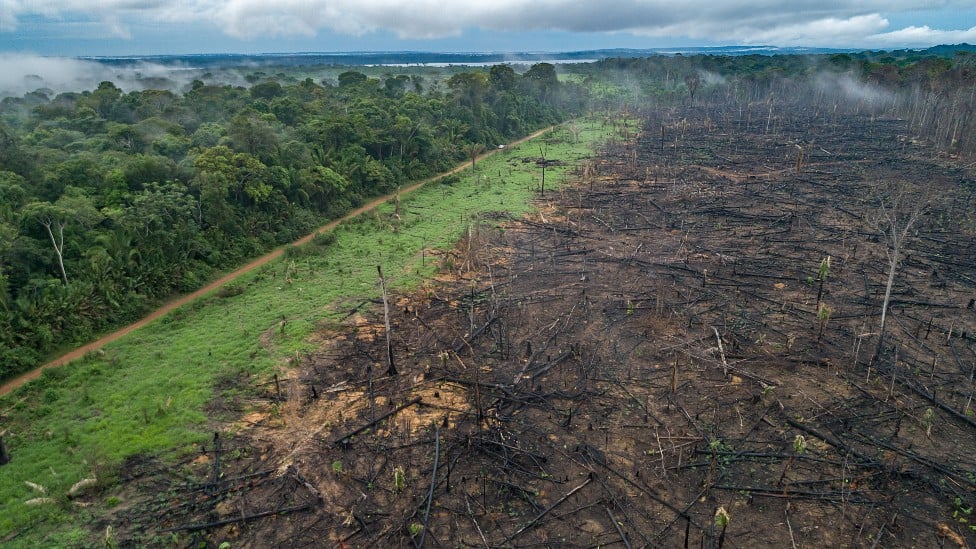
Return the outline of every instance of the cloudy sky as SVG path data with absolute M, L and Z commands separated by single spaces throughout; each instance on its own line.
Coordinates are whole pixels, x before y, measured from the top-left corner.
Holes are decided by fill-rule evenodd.
M 413 50 L 432 51 L 566 51 L 587 49 L 736 45 L 760 45 L 887 49 L 976 42 L 976 0 L 179 0 L 0 0 L 0 52 L 66 56 L 176 54 L 184 53 Z

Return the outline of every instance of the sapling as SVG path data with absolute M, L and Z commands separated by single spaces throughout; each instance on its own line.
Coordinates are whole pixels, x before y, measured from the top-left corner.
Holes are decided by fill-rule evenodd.
M 796 436 L 793 442 L 793 453 L 789 458 L 785 466 L 778 483 L 778 486 L 782 486 L 786 475 L 796 458 L 804 454 L 807 447 L 806 439 L 801 435 L 796 435 Z
M 820 341 L 825 333 L 828 322 L 832 313 L 832 308 L 824 303 L 820 303 L 818 307 L 819 331 L 817 340 Z
M 719 530 L 719 533 L 717 545 L 718 549 L 721 549 L 724 544 L 726 530 L 730 522 L 731 518 L 729 514 L 722 505 L 716 511 L 714 517 L 714 525 L 715 529 Z
M 817 281 L 819 281 L 819 288 L 816 303 L 819 310 L 824 288 L 824 285 L 829 273 L 831 261 L 831 257 L 829 255 L 821 261 L 819 268 Z
M 922 418 L 922 424 L 925 429 L 926 436 L 930 437 L 933 425 L 933 421 L 935 417 L 935 413 L 932 407 L 928 407 L 925 411 Z
M 405 488 L 405 472 L 402 466 L 398 466 L 393 469 L 394 479 L 394 491 L 398 492 L 402 492 Z

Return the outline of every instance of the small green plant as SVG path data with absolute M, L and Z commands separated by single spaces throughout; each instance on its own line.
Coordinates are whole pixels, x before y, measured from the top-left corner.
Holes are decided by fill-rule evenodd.
M 801 455 L 805 453 L 807 446 L 805 439 L 802 435 L 796 435 L 793 445 L 794 455 Z
M 827 277 L 829 273 L 831 261 L 831 257 L 828 256 L 821 261 L 818 273 L 818 280 L 822 281 L 826 281 Z
M 930 407 L 925 410 L 921 422 L 925 430 L 927 436 L 931 436 L 931 431 L 934 423 L 935 413 L 933 409 Z
M 972 523 L 973 519 L 973 506 L 967 506 L 960 496 L 953 499 L 953 519 L 960 524 L 963 525 L 971 531 L 976 533 L 976 524 Z
M 818 309 L 819 330 L 818 335 L 818 341 L 820 341 L 825 333 L 829 321 L 832 313 L 832 308 L 826 304 L 821 302 Z
M 331 466 L 333 471 L 336 475 L 341 475 L 343 472 L 343 465 L 341 461 L 337 460 L 333 461 Z
M 729 525 L 731 518 L 729 514 L 724 507 L 719 507 L 716 511 L 714 518 L 715 528 L 723 530 Z
M 393 473 L 394 477 L 394 491 L 398 492 L 402 492 L 405 488 L 406 483 L 405 478 L 405 472 L 402 466 L 394 467 Z
M 782 486 L 786 476 L 796 458 L 803 455 L 806 451 L 807 447 L 807 443 L 805 439 L 802 435 L 796 435 L 793 442 L 793 454 L 789 457 L 777 485 Z
M 723 506 L 721 506 L 716 510 L 713 521 L 715 529 L 719 531 L 717 547 L 721 549 L 724 544 L 726 530 L 731 520 L 730 516 Z
M 727 447 L 721 439 L 716 438 L 709 441 L 709 449 L 712 453 L 722 451 Z
M 114 529 L 110 524 L 106 528 L 104 535 L 104 546 L 108 549 L 114 549 L 120 546 L 119 545 Z
M 421 533 L 423 529 L 423 525 L 417 522 L 409 524 L 409 530 L 411 537 L 416 537 Z

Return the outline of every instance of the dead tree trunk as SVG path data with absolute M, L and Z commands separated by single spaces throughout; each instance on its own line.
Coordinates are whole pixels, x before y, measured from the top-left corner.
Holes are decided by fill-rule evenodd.
M 886 250 L 889 266 L 887 279 L 881 313 L 878 344 L 871 362 L 873 363 L 881 354 L 886 333 L 887 310 L 889 306 L 893 286 L 902 250 L 906 239 L 912 227 L 916 223 L 927 206 L 923 203 L 912 203 L 906 192 L 902 189 L 887 206 L 882 199 L 879 215 L 874 226 L 884 235 L 887 246 Z
M 392 332 L 390 318 L 390 312 L 387 292 L 384 278 L 382 272 L 381 268 L 378 264 L 377 268 L 382 292 L 384 308 L 384 314 L 386 338 L 387 345 L 386 351 L 388 362 L 388 375 L 393 376 L 398 374 L 395 364 L 392 342 Z
M 49 236 L 56 254 L 64 285 L 68 285 L 68 281 L 64 264 L 63 254 L 64 250 L 64 223 L 59 221 L 47 220 L 40 220 Z M 51 225 L 56 225 L 58 238 L 56 239 Z
M 545 174 L 547 162 L 546 154 L 547 150 L 540 145 L 541 165 L 542 171 L 541 176 L 540 195 L 544 196 L 545 182 Z
M 6 449 L 2 436 L 0 436 L 0 466 L 4 465 L 10 462 L 11 458 Z

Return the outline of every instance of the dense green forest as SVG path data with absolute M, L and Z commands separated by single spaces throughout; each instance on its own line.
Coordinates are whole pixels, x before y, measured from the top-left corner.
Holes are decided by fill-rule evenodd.
M 913 130 L 948 152 L 972 156 L 976 146 L 976 57 L 965 51 L 873 52 L 825 55 L 666 56 L 612 59 L 560 68 L 541 62 L 520 73 L 508 65 L 451 70 L 436 76 L 418 70 L 409 75 L 347 70 L 334 79 L 252 76 L 247 87 L 196 80 L 181 92 L 153 89 L 125 92 L 109 81 L 90 91 L 55 94 L 44 89 L 0 101 L 0 380 L 34 367 L 50 354 L 136 317 L 174 293 L 195 289 L 216 274 L 273 247 L 291 241 L 370 197 L 394 190 L 398 185 L 433 175 L 482 150 L 591 109 L 682 102 L 697 105 L 768 102 L 771 117 L 774 103 L 830 108 L 842 103 L 909 119 Z
M 42 90 L 2 101 L 0 132 L 0 380 L 34 367 L 54 350 L 83 342 L 99 332 L 135 318 L 172 294 L 196 289 L 214 275 L 275 246 L 290 242 L 370 197 L 394 190 L 398 185 L 436 174 L 475 153 L 578 113 L 584 103 L 580 86 L 559 82 L 554 65 L 538 63 L 520 75 L 508 65 L 461 72 L 436 80 L 398 74 L 381 80 L 353 70 L 340 73 L 336 82 L 260 80 L 249 87 L 193 82 L 184 93 L 150 89 L 125 93 L 109 81 L 92 91 L 54 94 Z

